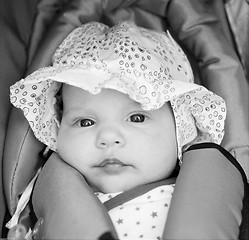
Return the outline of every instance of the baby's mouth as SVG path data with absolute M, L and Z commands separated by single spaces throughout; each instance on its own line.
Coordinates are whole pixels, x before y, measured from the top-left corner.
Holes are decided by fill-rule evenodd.
M 102 168 L 109 167 L 121 167 L 126 166 L 123 162 L 115 158 L 108 158 L 104 160 L 100 163 L 99 167 L 104 167 Z

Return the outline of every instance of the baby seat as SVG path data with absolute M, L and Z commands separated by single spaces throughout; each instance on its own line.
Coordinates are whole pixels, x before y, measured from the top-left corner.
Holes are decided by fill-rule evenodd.
M 48 4 L 55 5 L 60 1 L 41 1 L 38 5 L 40 11 L 37 15 L 31 40 L 29 54 L 30 63 L 29 73 L 40 67 L 47 66 L 54 51 L 66 35 L 77 26 L 92 20 L 101 21 L 109 25 L 124 19 L 131 19 L 141 26 L 158 30 L 170 29 L 172 34 L 184 48 L 189 56 L 196 74 L 197 81 L 226 99 L 230 114 L 227 120 L 227 133 L 222 146 L 236 155 L 238 162 L 224 149 L 214 144 L 202 144 L 193 146 L 184 154 L 182 167 L 176 182 L 176 186 L 169 213 L 164 236 L 169 239 L 198 239 L 205 238 L 244 239 L 248 238 L 248 186 L 246 176 L 243 170 L 248 168 L 248 146 L 249 138 L 247 101 L 248 103 L 248 84 L 231 43 L 227 40 L 227 36 L 231 37 L 228 27 L 227 22 L 223 21 L 219 22 L 215 16 L 214 11 L 224 15 L 222 1 L 208 1 L 204 4 L 196 1 L 155 1 L 104 1 L 80 1 L 64 1 L 60 3 L 60 11 L 56 12 L 54 16 L 43 14 Z M 3 162 L 4 193 L 9 214 L 13 215 L 15 211 L 19 197 L 38 170 L 46 161 L 42 154 L 45 148 L 43 144 L 36 140 L 22 112 L 16 108 L 12 108 L 6 136 Z M 28 208 L 22 219 L 25 224 L 33 224 Z M 212 44 L 207 40 L 207 36 L 213 40 Z M 233 114 L 240 117 L 234 121 Z M 6 214 L 6 221 L 11 217 Z M 223 30 L 228 36 L 223 35 Z M 232 97 L 230 89 L 233 89 Z M 234 92 L 238 98 L 234 98 Z M 48 170 L 44 166 L 44 172 Z M 45 180 L 49 185 L 49 179 Z M 225 60 L 221 61 L 223 55 Z

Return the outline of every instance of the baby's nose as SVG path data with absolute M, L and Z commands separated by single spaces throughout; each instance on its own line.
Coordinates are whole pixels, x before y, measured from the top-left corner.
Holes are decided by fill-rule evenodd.
M 125 142 L 124 136 L 122 134 L 119 130 L 113 128 L 109 128 L 107 129 L 102 129 L 99 133 L 97 137 L 97 139 L 96 144 L 98 148 L 103 148 L 103 149 L 111 147 L 120 147 L 124 146 Z

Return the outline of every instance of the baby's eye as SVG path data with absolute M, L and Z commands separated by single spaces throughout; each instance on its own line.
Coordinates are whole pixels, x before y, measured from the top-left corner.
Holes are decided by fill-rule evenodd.
M 141 123 L 145 121 L 146 117 L 145 115 L 141 114 L 134 114 L 130 116 L 129 120 L 132 122 Z
M 89 119 L 81 119 L 77 121 L 76 124 L 77 126 L 82 127 L 89 127 L 95 124 L 95 122 L 93 120 Z

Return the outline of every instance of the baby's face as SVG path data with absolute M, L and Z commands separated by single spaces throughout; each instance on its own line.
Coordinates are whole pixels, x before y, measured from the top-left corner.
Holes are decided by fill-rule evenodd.
M 170 106 L 166 104 L 158 110 L 152 111 L 146 111 L 142 109 L 140 104 L 130 99 L 127 95 L 114 90 L 107 89 L 103 89 L 100 93 L 95 95 L 76 87 L 64 85 L 63 90 L 63 103 L 64 109 L 61 124 L 58 135 L 58 153 L 64 160 L 82 173 L 94 191 L 98 191 L 106 193 L 124 191 L 139 185 L 160 180 L 168 177 L 172 172 L 176 164 L 177 158 L 177 148 L 174 119 Z

